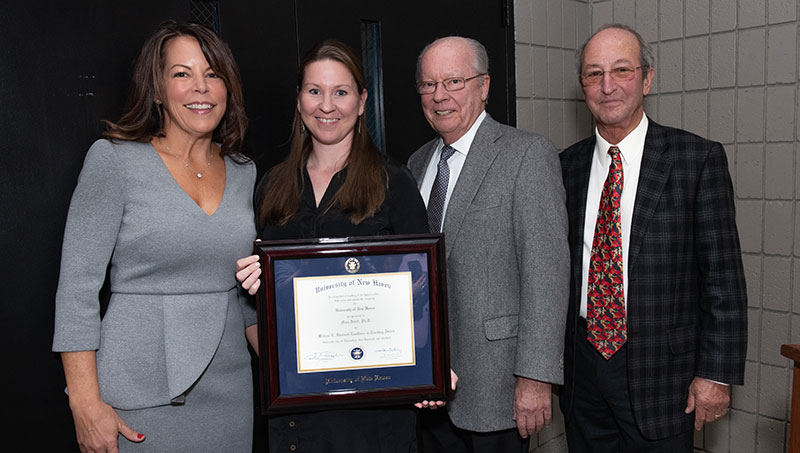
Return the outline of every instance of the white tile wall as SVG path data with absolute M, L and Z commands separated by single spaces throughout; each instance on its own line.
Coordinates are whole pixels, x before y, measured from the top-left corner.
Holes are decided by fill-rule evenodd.
M 681 127 L 720 142 L 726 147 L 737 198 L 737 217 L 748 286 L 749 310 L 746 385 L 733 387 L 732 413 L 695 437 L 696 452 L 771 452 L 786 451 L 792 364 L 778 353 L 782 343 L 800 343 L 800 314 L 800 289 L 800 97 L 799 0 L 515 0 L 518 127 L 548 136 L 560 150 L 589 135 L 594 130 L 591 117 L 583 102 L 574 67 L 574 51 L 597 26 L 614 21 L 633 26 L 652 44 L 657 55 L 656 82 L 644 105 L 649 116 L 661 123 Z M 566 452 L 561 414 L 549 429 L 532 439 L 532 452 Z

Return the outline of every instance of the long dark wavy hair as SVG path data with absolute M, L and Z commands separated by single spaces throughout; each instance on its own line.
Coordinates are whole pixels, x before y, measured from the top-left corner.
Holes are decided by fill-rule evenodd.
M 165 99 L 164 77 L 165 53 L 166 43 L 177 37 L 188 36 L 196 39 L 202 52 L 215 74 L 223 80 L 227 89 L 227 99 L 226 110 L 219 124 L 213 132 L 212 140 L 220 144 L 221 154 L 241 157 L 240 152 L 248 121 L 245 113 L 241 82 L 238 68 L 229 48 L 213 31 L 199 24 L 178 24 L 172 20 L 164 23 L 146 40 L 137 59 L 123 116 L 117 122 L 105 121 L 107 128 L 103 135 L 106 139 L 129 141 L 148 142 L 154 137 L 164 137 L 164 104 L 156 103 L 157 99 Z
M 328 208 L 336 207 L 348 216 L 354 225 L 374 215 L 384 201 L 388 178 L 385 167 L 385 157 L 378 149 L 367 132 L 365 115 L 360 115 L 355 123 L 352 144 L 346 163 L 347 170 L 345 180 L 334 196 Z M 292 128 L 292 137 L 289 154 L 285 160 L 269 171 L 258 215 L 259 225 L 273 224 L 285 225 L 298 210 L 303 187 L 300 175 L 312 150 L 311 134 L 303 125 L 299 111 L 295 110 Z M 305 54 L 298 71 L 297 88 L 299 96 L 307 66 L 313 62 L 329 60 L 341 63 L 349 70 L 355 81 L 359 95 L 365 88 L 365 77 L 360 60 L 349 46 L 339 40 L 329 39 L 317 44 Z

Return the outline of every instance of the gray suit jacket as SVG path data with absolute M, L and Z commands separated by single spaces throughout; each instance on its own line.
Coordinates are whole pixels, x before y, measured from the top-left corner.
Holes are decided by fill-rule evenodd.
M 452 370 L 460 377 L 454 399 L 447 406 L 453 423 L 459 428 L 481 432 L 514 428 L 513 404 L 516 375 L 558 384 L 563 382 L 562 360 L 563 334 L 569 289 L 569 259 L 565 197 L 557 151 L 546 138 L 500 124 L 487 115 L 478 130 L 452 194 L 443 224 L 446 247 Z M 419 184 L 437 144 L 436 139 L 418 149 L 407 162 Z

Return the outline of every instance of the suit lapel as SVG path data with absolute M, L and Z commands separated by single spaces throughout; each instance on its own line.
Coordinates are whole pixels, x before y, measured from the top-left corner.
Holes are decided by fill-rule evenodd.
M 446 253 L 448 257 L 458 237 L 464 217 L 488 170 L 500 151 L 494 144 L 503 134 L 498 124 L 487 114 L 479 128 L 472 143 L 450 199 L 445 215 L 443 230 L 446 240 Z
M 410 159 L 407 166 L 416 180 L 418 190 L 421 186 L 428 166 L 431 158 L 436 148 L 439 139 L 434 139 L 422 146 L 420 150 L 418 158 Z
M 654 121 L 650 121 L 645 141 L 631 228 L 631 235 L 628 254 L 628 272 L 634 268 L 635 264 L 647 226 L 656 208 L 669 175 L 672 163 L 669 153 L 666 153 L 667 147 L 663 128 Z
M 565 187 L 568 194 L 568 207 L 570 230 L 569 237 L 571 256 L 573 282 L 575 294 L 580 295 L 581 291 L 583 257 L 583 237 L 585 221 L 588 187 L 595 144 L 595 139 L 592 137 L 581 144 L 570 158 L 562 163 Z

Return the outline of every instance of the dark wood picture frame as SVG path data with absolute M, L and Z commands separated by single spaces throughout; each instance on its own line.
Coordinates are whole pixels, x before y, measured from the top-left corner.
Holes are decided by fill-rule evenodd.
M 424 400 L 449 400 L 452 396 L 450 378 L 449 343 L 444 238 L 442 234 L 406 235 L 277 241 L 255 241 L 255 253 L 260 257 L 262 269 L 261 284 L 256 298 L 258 319 L 259 353 L 259 378 L 262 413 L 299 412 L 335 408 L 360 407 L 375 407 L 418 402 Z M 428 327 L 419 320 L 421 328 L 427 327 L 424 347 L 430 349 L 415 349 L 425 353 L 414 356 L 422 359 L 412 365 L 392 368 L 379 368 L 386 382 L 365 384 L 371 387 L 341 389 L 330 383 L 353 378 L 371 381 L 373 369 L 352 369 L 330 372 L 321 372 L 300 376 L 297 370 L 297 350 L 281 359 L 279 350 L 286 353 L 291 337 L 279 339 L 280 331 L 286 332 L 288 320 L 294 321 L 294 310 L 287 310 L 286 304 L 295 304 L 284 295 L 287 291 L 294 295 L 294 289 L 277 289 L 275 263 L 289 263 L 303 269 L 303 276 L 328 276 L 333 274 L 316 274 L 315 263 L 343 262 L 352 257 L 379 260 L 402 256 L 424 256 L 426 260 L 422 267 L 427 278 L 422 296 L 413 295 L 414 311 L 421 304 L 427 304 Z M 298 383 L 303 379 L 311 379 L 315 385 L 309 385 L 307 391 Z M 321 380 L 334 387 L 320 392 Z M 415 383 L 406 386 L 403 376 L 410 376 Z M 416 348 L 420 348 L 417 336 L 415 319 L 414 339 Z M 282 390 L 282 385 L 296 387 L 289 391 Z M 400 379 L 392 379 L 393 373 L 401 374 Z M 420 270 L 409 267 L 411 274 Z M 284 304 L 279 311 L 278 303 Z

